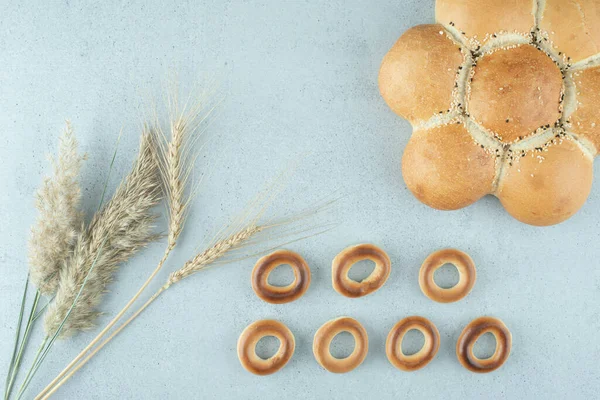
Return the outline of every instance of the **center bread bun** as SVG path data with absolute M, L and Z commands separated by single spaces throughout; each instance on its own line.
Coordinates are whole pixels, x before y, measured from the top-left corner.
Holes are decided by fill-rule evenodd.
M 600 0 L 563 1 L 559 0 L 438 0 L 436 4 L 436 24 L 415 26 L 404 33 L 383 59 L 379 76 L 380 92 L 391 109 L 411 123 L 414 131 L 402 158 L 402 175 L 409 189 L 422 202 L 436 209 L 453 210 L 462 208 L 489 194 L 496 196 L 511 215 L 521 221 L 533 225 L 552 225 L 568 219 L 582 207 L 590 193 L 593 177 L 593 160 L 600 145 L 600 50 Z

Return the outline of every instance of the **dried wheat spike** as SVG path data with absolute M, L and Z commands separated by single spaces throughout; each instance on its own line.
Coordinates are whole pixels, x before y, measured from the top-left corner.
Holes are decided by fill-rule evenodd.
M 231 251 L 239 247 L 249 239 L 263 230 L 263 227 L 252 224 L 242 230 L 224 239 L 216 241 L 212 246 L 185 263 L 183 267 L 171 274 L 165 286 L 169 286 L 182 280 L 197 272 L 201 271 L 217 260 L 221 258 Z
M 197 155 L 195 147 L 202 133 L 201 124 L 208 119 L 214 110 L 215 105 L 205 104 L 202 100 L 195 103 L 189 103 L 191 99 L 184 105 L 180 105 L 174 89 L 169 98 L 169 125 L 168 132 L 164 132 L 156 116 L 152 132 L 156 139 L 159 149 L 159 165 L 163 187 L 167 202 L 169 219 L 168 232 L 168 250 L 173 249 L 183 229 L 187 215 L 188 208 L 194 189 L 188 190 L 188 181 L 193 169 Z

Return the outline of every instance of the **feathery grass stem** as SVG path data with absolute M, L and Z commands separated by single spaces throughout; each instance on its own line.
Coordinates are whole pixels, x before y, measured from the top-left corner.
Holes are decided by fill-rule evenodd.
M 112 198 L 93 218 L 86 230 L 78 236 L 72 255 L 61 272 L 61 283 L 58 288 L 55 300 L 49 307 L 45 317 L 45 329 L 50 334 L 54 333 L 74 301 L 79 287 L 86 276 L 88 267 L 96 257 L 103 239 L 108 241 L 98 262 L 98 266 L 89 280 L 86 289 L 81 295 L 82 299 L 75 308 L 63 329 L 60 337 L 64 338 L 92 327 L 99 313 L 96 309 L 107 286 L 112 280 L 114 272 L 135 253 L 160 237 L 153 232 L 153 224 L 157 217 L 152 208 L 159 203 L 161 196 L 160 182 L 156 157 L 157 148 L 153 137 L 145 130 L 141 138 L 138 156 L 131 171 L 120 184 Z

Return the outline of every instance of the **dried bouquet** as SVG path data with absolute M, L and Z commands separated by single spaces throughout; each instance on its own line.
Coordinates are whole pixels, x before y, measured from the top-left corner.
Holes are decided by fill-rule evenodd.
M 266 208 L 282 188 L 285 174 L 279 177 L 266 192 L 259 196 L 238 219 L 216 234 L 204 249 L 169 275 L 164 284 L 123 322 L 126 314 L 161 270 L 176 245 L 184 227 L 190 205 L 198 186 L 190 187 L 190 179 L 198 152 L 198 143 L 218 103 L 213 91 L 201 101 L 179 104 L 177 96 L 168 96 L 168 121 L 164 127 L 155 112 L 142 129 L 139 152 L 130 172 L 122 181 L 109 201 L 105 202 L 106 182 L 97 212 L 88 223 L 84 222 L 79 181 L 79 173 L 85 158 L 78 150 L 78 145 L 69 121 L 61 138 L 57 157 L 52 160 L 53 176 L 45 180 L 37 193 L 36 204 L 39 214 L 36 225 L 32 228 L 29 251 L 29 272 L 24 288 L 12 355 L 6 379 L 4 399 L 23 397 L 35 375 L 56 341 L 93 328 L 100 313 L 98 307 L 117 269 L 143 248 L 165 238 L 166 244 L 163 256 L 142 286 L 114 317 L 62 372 L 37 395 L 36 399 L 47 399 L 91 358 L 165 291 L 178 282 L 208 267 L 248 256 L 248 249 L 273 236 L 287 243 L 320 233 L 330 228 L 328 224 L 312 225 L 302 222 L 328 208 L 332 201 L 324 201 L 292 217 L 279 220 L 263 221 Z M 28 346 L 33 326 L 43 316 L 45 334 L 30 367 L 21 371 L 24 351 Z M 154 226 L 159 216 L 154 209 L 164 200 L 169 225 L 165 236 L 156 232 Z M 28 313 L 26 307 L 30 283 L 36 288 Z M 25 374 L 17 390 L 15 385 L 19 372 Z M 264 245 L 254 249 L 255 253 L 268 250 Z

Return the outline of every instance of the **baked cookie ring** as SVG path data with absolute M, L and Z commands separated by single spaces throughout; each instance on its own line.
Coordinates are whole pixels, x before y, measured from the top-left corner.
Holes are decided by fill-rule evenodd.
M 334 373 L 346 373 L 358 367 L 364 360 L 368 352 L 368 336 L 366 331 L 362 325 L 354 319 L 349 317 L 340 317 L 327 322 L 319 328 L 315 334 L 313 344 L 313 353 L 318 363 L 327 370 Z M 348 332 L 354 337 L 355 345 L 353 352 L 348 357 L 341 359 L 335 358 L 330 352 L 330 345 L 334 337 L 341 332 Z
M 436 355 L 439 349 L 440 341 L 440 337 L 439 332 L 435 325 L 427 319 L 419 316 L 411 316 L 401 320 L 392 328 L 387 337 L 386 342 L 386 354 L 388 359 L 392 365 L 401 370 L 409 372 L 418 370 L 426 366 Z M 425 339 L 422 347 L 417 353 L 410 355 L 405 355 L 402 350 L 402 342 L 407 332 L 414 329 L 420 331 L 424 336 Z
M 281 304 L 291 302 L 298 299 L 305 293 L 309 286 L 311 281 L 311 275 L 310 268 L 300 254 L 286 250 L 278 250 L 259 259 L 253 268 L 251 281 L 252 287 L 257 296 L 268 303 L 277 304 Z M 274 269 L 283 264 L 287 264 L 291 266 L 294 274 L 294 281 L 285 287 L 274 286 L 268 283 L 268 278 L 270 274 Z
M 501 320 L 491 317 L 480 317 L 469 323 L 463 330 L 457 342 L 456 351 L 459 362 L 467 369 L 473 372 L 480 373 L 485 373 L 493 371 L 501 367 L 509 357 L 512 345 L 512 335 L 506 326 Z M 476 341 L 484 334 L 489 332 L 493 334 L 496 340 L 496 347 L 494 353 L 490 358 L 484 359 L 480 359 L 475 356 L 473 352 L 473 348 Z
M 476 280 L 476 270 L 474 262 L 468 254 L 456 249 L 442 249 L 431 254 L 427 257 L 420 268 L 419 277 L 419 284 L 423 293 L 432 300 L 442 303 L 448 303 L 455 302 L 465 297 L 472 289 Z M 439 287 L 434 280 L 434 275 L 435 271 L 447 263 L 454 265 L 457 269 L 459 273 L 459 282 L 454 286 L 447 289 Z
M 260 320 L 254 322 L 245 328 L 238 339 L 237 347 L 238 357 L 243 367 L 250 372 L 257 375 L 267 375 L 272 374 L 284 367 L 291 358 L 295 349 L 295 338 L 289 328 L 279 321 L 273 320 Z M 260 339 L 267 336 L 274 336 L 280 341 L 280 345 L 276 353 L 271 357 L 267 359 L 260 358 L 256 353 L 255 348 Z
M 371 293 L 379 289 L 388 279 L 391 269 L 391 262 L 389 257 L 385 251 L 371 244 L 359 244 L 345 249 L 335 257 L 332 263 L 332 280 L 333 288 L 339 293 L 347 297 L 354 298 L 361 297 Z M 351 267 L 360 260 L 372 260 L 375 264 L 375 268 L 368 277 L 359 282 L 357 282 L 349 278 L 348 273 Z

